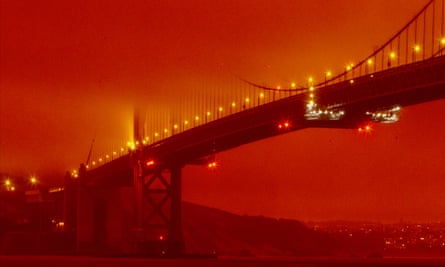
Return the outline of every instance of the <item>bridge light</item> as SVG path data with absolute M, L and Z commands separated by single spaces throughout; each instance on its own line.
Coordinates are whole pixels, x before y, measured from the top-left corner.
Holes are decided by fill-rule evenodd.
M 353 84 L 355 82 L 352 78 L 350 81 L 350 84 Z
M 290 127 L 290 123 L 287 121 L 283 122 L 278 124 L 278 129 L 288 129 Z
M 394 52 L 390 52 L 390 58 L 393 59 L 396 57 L 396 53 Z
M 295 88 L 296 87 L 296 83 L 294 82 L 291 83 L 291 88 Z
M 264 93 L 262 91 L 259 95 L 260 98 L 264 98 Z M 233 102 L 232 104 L 234 104 Z
M 159 135 L 158 132 L 155 132 L 154 135 L 156 137 L 160 136 Z
M 121 152 L 124 152 L 125 149 L 122 147 L 120 149 Z
M 220 106 L 218 109 L 219 112 L 222 112 L 223 111 L 223 107 Z
M 94 161 L 92 161 L 92 165 L 95 166 L 96 164 L 96 162 Z
M 155 161 L 152 159 L 145 161 L 145 166 L 147 167 L 151 167 L 155 165 Z
M 213 161 L 209 162 L 207 166 L 209 169 L 213 169 L 217 167 L 217 165 L 216 161 Z
M 373 60 L 372 59 L 368 59 L 367 62 L 368 65 L 372 65 L 373 64 Z
M 282 89 L 281 88 L 281 86 L 279 85 L 275 88 L 278 90 Z
M 309 83 L 312 83 L 313 82 L 313 78 L 311 77 L 309 77 L 308 80 Z
M 12 185 L 11 184 L 11 181 L 8 179 L 5 180 L 5 185 L 8 186 Z
M 314 98 L 314 94 L 312 93 L 308 96 L 310 96 L 310 98 Z
M 414 51 L 417 52 L 419 52 L 421 49 L 420 45 L 416 44 L 414 47 Z
M 164 240 L 164 236 L 162 235 L 160 235 L 159 238 L 160 241 L 163 241 Z
M 245 98 L 245 102 L 248 103 L 250 102 L 250 99 L 249 98 Z
M 186 125 L 188 125 L 189 121 L 188 123 L 188 120 L 185 120 L 184 123 Z
M 195 116 L 195 121 L 199 121 L 200 117 L 199 119 L 199 116 Z
M 312 85 L 309 89 L 309 91 L 313 92 L 315 89 Z
M 445 37 L 443 37 L 440 41 L 441 45 L 445 45 Z
M 236 103 L 234 102 L 232 102 L 231 105 L 233 108 L 236 107 Z
M 209 116 L 211 116 L 211 112 L 209 111 L 207 111 L 206 115 Z M 232 105 L 233 105 L 233 104 L 232 103 Z
M 15 187 L 13 186 L 11 186 L 10 189 L 10 191 L 15 191 Z
M 358 132 L 360 133 L 364 133 L 368 134 L 372 132 L 373 130 L 372 125 L 370 123 L 366 123 L 368 124 L 362 126 L 358 128 Z
M 175 123 L 173 126 L 174 129 L 177 129 L 178 127 L 177 123 L 176 125 Z
M 326 71 L 326 77 L 328 78 L 332 76 L 332 72 L 330 71 Z

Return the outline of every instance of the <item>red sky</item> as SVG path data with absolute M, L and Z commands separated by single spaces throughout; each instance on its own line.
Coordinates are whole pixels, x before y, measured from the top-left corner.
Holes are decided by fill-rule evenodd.
M 340 70 L 347 64 L 364 58 L 401 28 L 428 1 L 424 0 L 381 0 L 359 1 L 350 0 L 206 1 L 49 1 L 0 0 L 0 172 L 24 175 L 36 174 L 46 183 L 60 183 L 65 171 L 75 168 L 85 160 L 92 138 L 96 135 L 95 154 L 107 153 L 131 138 L 130 126 L 134 103 L 149 109 L 158 106 L 169 106 L 197 86 L 203 88 L 212 87 L 220 74 L 234 73 L 251 81 L 273 85 L 295 81 L 301 84 L 308 76 L 321 77 L 327 69 Z M 359 136 L 352 130 L 307 129 L 244 146 L 218 155 L 220 167 L 213 173 L 204 168 L 186 167 L 184 171 L 184 199 L 240 213 L 313 220 L 343 219 L 396 221 L 400 219 L 425 221 L 445 220 L 445 202 L 441 199 L 445 188 L 445 126 L 441 122 L 445 113 L 445 101 L 441 100 L 403 109 L 402 120 L 397 124 L 377 126 L 373 136 Z

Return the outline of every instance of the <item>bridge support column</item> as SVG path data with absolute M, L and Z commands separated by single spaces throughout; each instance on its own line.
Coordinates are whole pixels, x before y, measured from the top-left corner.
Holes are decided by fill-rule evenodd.
M 182 167 L 177 166 L 170 169 L 170 199 L 171 203 L 169 233 L 169 247 L 170 253 L 174 256 L 180 255 L 183 251 L 182 219 Z
M 183 252 L 182 217 L 181 219 L 182 199 L 182 166 L 176 166 L 168 167 L 160 166 L 157 168 L 143 170 L 135 181 L 136 197 L 136 226 L 139 238 L 138 251 L 139 254 L 156 255 L 160 254 L 172 257 L 180 256 Z

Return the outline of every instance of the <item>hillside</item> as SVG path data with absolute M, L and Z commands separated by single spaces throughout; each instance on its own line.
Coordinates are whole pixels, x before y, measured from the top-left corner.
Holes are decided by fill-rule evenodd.
M 281 219 L 277 219 L 260 216 L 243 216 L 234 214 L 220 210 L 189 203 L 183 201 L 183 215 L 184 237 L 186 248 L 188 253 L 216 253 L 220 255 L 245 256 L 325 256 L 335 254 L 335 242 L 329 235 L 311 230 L 301 223 L 295 220 Z

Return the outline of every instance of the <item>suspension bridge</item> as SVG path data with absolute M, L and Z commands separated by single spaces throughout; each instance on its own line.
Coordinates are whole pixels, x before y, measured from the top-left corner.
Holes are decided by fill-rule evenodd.
M 362 60 L 343 67 L 338 73 L 327 71 L 320 83 L 310 76 L 303 86 L 293 83 L 288 86 L 271 87 L 257 84 L 253 81 L 238 81 L 245 89 L 232 94 L 224 90 L 211 95 L 203 91 L 194 91 L 190 101 L 153 116 L 142 110 L 136 110 L 134 117 L 134 139 L 121 148 L 82 164 L 78 170 L 72 172 L 66 183 L 66 228 L 76 230 L 78 252 L 86 252 L 100 250 L 132 254 L 155 254 L 180 255 L 184 249 L 181 224 L 181 169 L 188 164 L 204 165 L 210 168 L 215 167 L 215 154 L 238 146 L 290 132 L 312 127 L 357 129 L 365 133 L 370 130 L 369 123 L 390 123 L 397 122 L 402 107 L 434 100 L 445 98 L 445 57 L 444 0 L 432 0 L 427 3 L 410 21 L 385 43 Z

